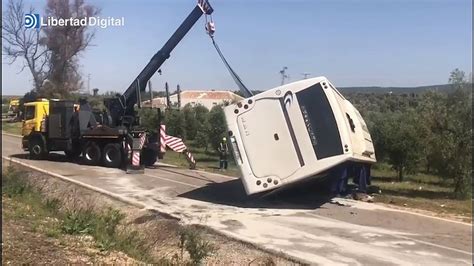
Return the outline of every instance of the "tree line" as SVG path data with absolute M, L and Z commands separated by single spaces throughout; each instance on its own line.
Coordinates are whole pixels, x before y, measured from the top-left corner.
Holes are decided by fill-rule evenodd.
M 187 141 L 191 141 L 194 147 L 203 148 L 207 151 L 211 152 L 215 152 L 219 144 L 226 135 L 226 127 L 225 118 L 222 105 L 215 105 L 209 110 L 204 106 L 199 104 L 195 105 L 188 104 L 180 109 L 170 108 L 163 111 L 163 119 L 162 123 L 166 125 L 166 131 L 168 135 L 179 137 Z M 142 108 L 140 111 L 141 125 L 151 131 L 157 131 L 159 127 L 156 109 Z M 208 150 L 210 148 L 213 150 Z
M 472 84 L 463 71 L 456 69 L 450 73 L 449 81 L 450 89 L 444 92 L 430 91 L 419 94 L 414 93 L 404 94 L 382 94 L 346 93 L 346 98 L 360 111 L 368 126 L 374 143 L 378 162 L 385 162 L 390 164 L 397 173 L 398 181 L 403 181 L 406 174 L 420 173 L 421 172 L 439 175 L 453 185 L 454 192 L 461 197 L 468 197 L 471 191 L 472 165 Z

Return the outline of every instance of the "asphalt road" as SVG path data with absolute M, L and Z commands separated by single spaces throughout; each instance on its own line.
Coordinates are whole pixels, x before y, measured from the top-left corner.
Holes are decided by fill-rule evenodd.
M 121 170 L 82 165 L 68 162 L 61 153 L 51 154 L 49 159 L 39 161 L 29 160 L 25 153 L 20 149 L 20 138 L 3 135 L 2 144 L 2 155 L 51 172 L 64 178 L 101 190 L 142 206 L 175 216 L 184 222 L 206 225 L 227 235 L 259 246 L 265 249 L 280 252 L 312 264 L 335 265 L 464 265 L 472 263 L 472 233 L 470 224 L 455 222 L 388 208 L 382 205 L 340 199 L 338 205 L 321 196 L 309 184 L 265 197 L 247 197 L 238 179 L 215 174 L 163 166 L 158 166 L 154 169 L 147 169 L 144 175 L 127 174 Z

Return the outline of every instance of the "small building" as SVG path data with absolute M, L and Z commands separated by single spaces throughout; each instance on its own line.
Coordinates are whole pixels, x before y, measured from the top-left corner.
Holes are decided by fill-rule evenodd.
M 188 104 L 194 106 L 199 104 L 204 106 L 210 110 L 213 106 L 221 104 L 229 104 L 244 99 L 244 98 L 230 91 L 220 90 L 189 90 L 181 92 L 181 108 Z M 151 106 L 155 108 L 162 108 L 167 107 L 166 97 L 158 97 L 153 99 Z M 178 107 L 178 97 L 177 93 L 170 95 L 170 100 L 172 107 Z M 150 107 L 150 100 L 143 102 L 143 106 Z

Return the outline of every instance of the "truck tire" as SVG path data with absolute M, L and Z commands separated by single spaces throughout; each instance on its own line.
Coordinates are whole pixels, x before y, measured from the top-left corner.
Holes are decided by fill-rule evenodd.
M 104 166 L 113 168 L 117 168 L 121 166 L 122 162 L 122 154 L 120 144 L 114 143 L 110 143 L 106 145 L 105 146 L 103 150 L 102 161 Z
M 85 164 L 92 165 L 99 165 L 99 164 L 101 160 L 101 150 L 97 143 L 91 141 L 87 143 L 83 151 L 83 160 Z
M 146 148 L 144 148 L 140 157 L 141 157 L 141 161 L 140 163 L 146 166 L 153 166 L 157 160 L 158 152 L 152 149 Z
M 40 137 L 33 137 L 29 142 L 28 148 L 29 150 L 30 158 L 33 159 L 37 160 L 42 159 L 46 156 L 47 152 L 45 146 L 45 144 L 42 138 Z

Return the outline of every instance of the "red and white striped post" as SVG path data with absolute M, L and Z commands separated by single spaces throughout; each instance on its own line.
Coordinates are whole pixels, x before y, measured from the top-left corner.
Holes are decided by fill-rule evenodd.
M 143 167 L 140 163 L 140 155 L 146 140 L 146 133 L 142 132 L 137 137 L 133 139 L 131 150 L 132 155 L 130 167 L 127 167 L 127 173 L 141 173 L 145 172 Z
M 166 151 L 166 136 L 167 138 L 166 131 L 166 125 L 160 125 L 160 151 L 163 153 L 167 152 Z
M 190 169 L 195 169 L 196 167 L 196 162 L 192 154 L 192 153 L 187 150 L 186 149 L 183 153 L 185 154 L 190 166 Z

